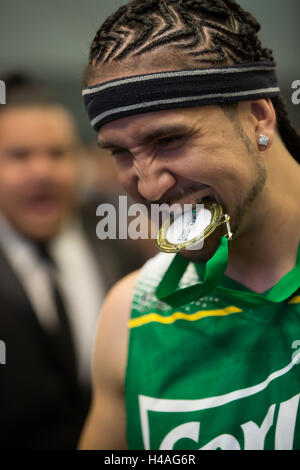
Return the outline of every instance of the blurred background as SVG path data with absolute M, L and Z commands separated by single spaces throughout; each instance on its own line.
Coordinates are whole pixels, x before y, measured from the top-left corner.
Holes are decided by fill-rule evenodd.
M 62 102 L 66 104 L 75 115 L 80 131 L 85 143 L 96 139 L 89 126 L 81 100 L 81 82 L 82 68 L 87 62 L 89 46 L 99 26 L 105 18 L 125 2 L 121 0 L 51 0 L 28 0 L 24 2 L 15 0 L 0 0 L 0 76 L 17 69 L 32 74 L 46 83 L 54 87 Z M 286 99 L 294 123 L 300 126 L 300 109 L 291 104 L 291 82 L 300 78 L 300 62 L 299 51 L 300 35 L 299 30 L 300 4 L 299 0 L 240 0 L 241 6 L 249 10 L 262 25 L 260 36 L 265 47 L 273 49 L 278 66 L 278 76 L 283 94 Z

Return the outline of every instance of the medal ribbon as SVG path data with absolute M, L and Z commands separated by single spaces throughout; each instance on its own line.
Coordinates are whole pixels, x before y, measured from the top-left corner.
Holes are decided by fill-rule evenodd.
M 300 287 L 300 243 L 299 245 L 295 267 L 279 280 L 280 281 L 265 294 L 259 294 L 252 292 L 248 292 L 222 287 L 217 285 L 226 270 L 228 262 L 228 241 L 226 237 L 222 237 L 220 245 L 214 256 L 206 263 L 194 263 L 199 279 L 198 283 L 180 289 L 179 284 L 190 262 L 177 254 L 172 261 L 156 290 L 156 294 L 157 298 L 173 307 L 178 307 L 200 299 L 208 294 L 215 289 L 225 296 L 235 300 L 240 304 L 247 306 L 265 306 L 283 302 L 290 298 Z

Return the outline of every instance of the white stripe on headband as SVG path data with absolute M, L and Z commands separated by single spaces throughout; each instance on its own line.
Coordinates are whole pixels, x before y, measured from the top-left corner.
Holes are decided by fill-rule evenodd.
M 275 65 L 266 66 L 264 62 L 264 65 L 258 65 L 246 67 L 215 68 L 198 70 L 189 70 L 169 72 L 162 72 L 131 77 L 126 78 L 104 83 L 104 84 L 86 88 L 82 92 L 82 96 L 83 96 L 99 92 L 109 88 L 114 87 L 125 84 L 141 82 L 142 81 L 158 79 L 163 78 L 173 78 L 180 77 L 197 76 L 201 76 L 215 74 L 229 74 L 246 72 L 259 71 L 268 71 L 275 70 Z
M 230 98 L 246 96 L 248 97 L 253 95 L 260 94 L 268 94 L 273 93 L 280 92 L 280 87 L 273 87 L 273 88 L 250 90 L 240 92 L 230 93 L 219 93 L 204 95 L 170 99 L 159 100 L 146 102 L 133 105 L 115 108 L 104 112 L 98 115 L 93 119 L 91 121 L 91 125 L 95 126 L 98 122 L 107 117 L 117 113 L 147 108 L 152 106 L 156 106 L 168 104 L 172 104 L 196 101 L 196 100 L 201 101 L 206 99 L 219 98 Z

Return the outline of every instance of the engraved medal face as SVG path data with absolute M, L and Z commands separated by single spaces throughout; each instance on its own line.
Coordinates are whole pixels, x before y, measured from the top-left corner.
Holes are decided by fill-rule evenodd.
M 204 208 L 201 210 L 195 208 L 189 211 L 185 212 L 181 215 L 179 215 L 169 227 L 166 232 L 166 240 L 170 243 L 175 245 L 187 242 L 190 242 L 202 233 L 203 233 L 206 227 L 210 224 L 211 220 L 211 213 L 208 209 Z
M 223 214 L 223 210 L 221 205 L 214 202 L 193 205 L 191 209 L 179 214 L 171 216 L 170 219 L 164 222 L 158 233 L 157 240 L 157 245 L 160 250 L 169 253 L 174 253 L 186 250 L 198 250 L 202 248 L 204 240 L 207 237 L 221 224 L 226 223 L 227 233 L 227 238 L 231 239 L 232 235 L 229 224 L 229 216 Z

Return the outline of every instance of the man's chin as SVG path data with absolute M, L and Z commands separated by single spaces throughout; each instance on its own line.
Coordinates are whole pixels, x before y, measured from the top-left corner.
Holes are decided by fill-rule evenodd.
M 58 233 L 61 228 L 63 219 L 59 217 L 55 217 L 57 218 L 45 219 L 41 220 L 37 218 L 33 219 L 29 218 L 22 222 L 18 221 L 19 222 L 18 227 L 16 223 L 15 226 L 20 233 L 27 238 L 35 242 L 43 242 L 47 241 L 51 239 Z

